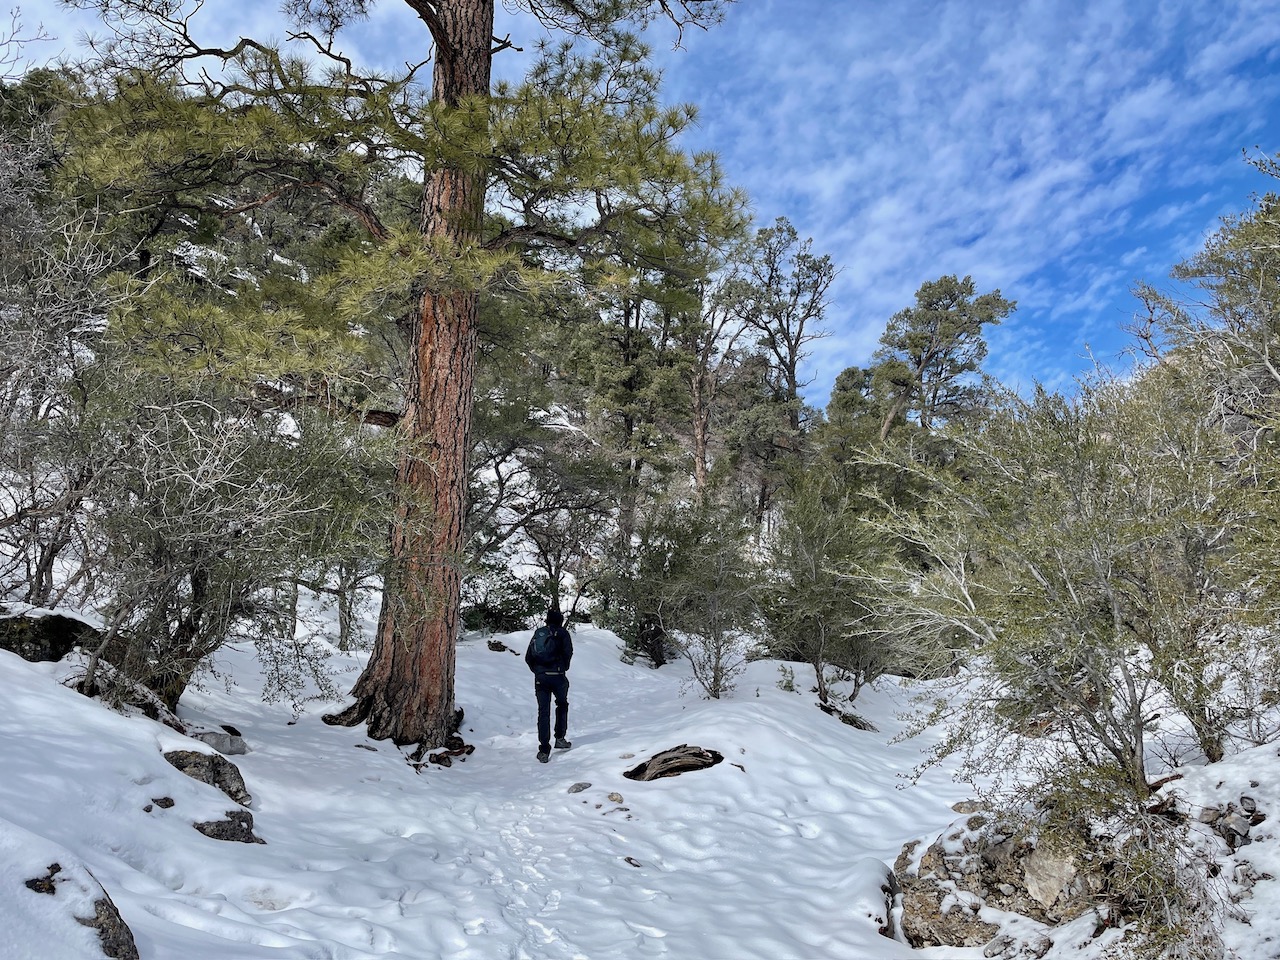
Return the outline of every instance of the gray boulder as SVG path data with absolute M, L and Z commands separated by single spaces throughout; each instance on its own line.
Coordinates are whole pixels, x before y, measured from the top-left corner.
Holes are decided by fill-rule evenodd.
M 254 823 L 252 814 L 245 810 L 232 810 L 225 812 L 226 819 L 221 821 L 198 822 L 194 824 L 196 830 L 213 839 L 224 841 L 263 844 L 267 842 L 254 834 Z
M 192 751 L 180 750 L 165 753 L 164 757 L 172 765 L 183 773 L 199 781 L 216 787 L 237 803 L 247 807 L 252 801 L 241 774 L 235 765 L 220 755 Z
M 1079 865 L 1075 856 L 1036 846 L 1028 852 L 1021 865 L 1027 893 L 1050 915 L 1070 892 L 1079 872 Z
M 188 735 L 206 744 L 223 755 L 243 755 L 248 753 L 249 749 L 243 737 L 220 731 L 200 731 L 191 733 Z

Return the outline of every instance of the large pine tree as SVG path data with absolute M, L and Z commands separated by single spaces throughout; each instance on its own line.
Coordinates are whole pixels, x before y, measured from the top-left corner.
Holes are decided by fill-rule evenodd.
M 324 79 L 269 44 L 246 37 L 227 47 L 211 47 L 193 38 L 190 13 L 165 0 L 77 0 L 118 26 L 120 65 L 176 72 L 195 66 L 188 78 L 204 84 L 211 104 L 238 108 L 236 123 L 261 121 L 261 106 L 277 113 L 270 133 L 292 123 L 292 154 L 310 164 L 336 137 L 354 148 L 323 171 L 263 163 L 263 200 L 308 189 L 327 196 L 363 224 L 378 250 L 368 260 L 369 276 L 352 278 L 348 289 L 379 290 L 390 283 L 377 269 L 408 278 L 413 302 L 403 325 L 409 353 L 399 429 L 403 440 L 382 612 L 372 659 L 352 691 L 356 701 L 333 721 L 368 724 L 370 736 L 403 744 L 439 744 L 455 729 L 454 674 L 471 424 L 477 357 L 477 311 L 482 288 L 514 264 L 502 251 L 535 244 L 605 256 L 609 238 L 628 221 L 650 224 L 678 214 L 678 198 L 691 181 L 709 175 L 708 161 L 685 158 L 671 144 L 689 115 L 658 110 L 652 98 L 655 80 L 639 65 L 628 29 L 665 17 L 680 29 L 717 20 L 724 0 L 522 0 L 518 5 L 548 28 L 596 42 L 602 57 L 594 62 L 556 52 L 542 59 L 528 85 L 493 97 L 492 57 L 510 43 L 493 37 L 495 0 L 404 0 L 426 27 L 432 71 L 431 91 L 422 104 L 414 100 L 414 75 L 390 79 L 358 74 L 334 44 L 344 25 L 367 14 L 373 0 L 293 0 L 285 6 L 297 29 L 291 36 L 331 69 Z M 379 154 L 413 158 L 423 170 L 420 216 L 414 231 L 390 229 L 359 193 L 348 190 L 351 169 Z M 498 197 L 509 223 L 486 236 L 486 198 Z M 221 62 L 231 79 L 210 78 L 198 65 L 209 59 Z M 255 160 L 271 144 L 254 142 L 246 155 Z M 595 222 L 583 223 L 582 209 L 598 211 Z M 629 78 L 620 85 L 608 77 L 612 70 Z

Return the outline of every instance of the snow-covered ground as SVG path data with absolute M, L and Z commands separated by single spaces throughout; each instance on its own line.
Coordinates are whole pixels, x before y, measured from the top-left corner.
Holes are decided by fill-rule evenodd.
M 914 787 L 902 780 L 928 744 L 891 742 L 906 695 L 889 683 L 863 693 L 856 707 L 880 732 L 859 731 L 815 710 L 804 672 L 797 668 L 798 693 L 778 689 L 778 663 L 753 662 L 729 700 L 703 701 L 679 664 L 656 671 L 622 663 L 614 635 L 589 628 L 575 631 L 569 750 L 537 763 L 532 682 L 521 656 L 469 640 L 459 647 L 458 701 L 467 711 L 462 733 L 477 750 L 463 762 L 416 772 L 396 747 L 320 722 L 320 704 L 297 716 L 287 704 L 262 704 L 251 655 L 230 649 L 218 664 L 233 686 L 215 681 L 183 698 L 181 717 L 210 728 L 230 723 L 242 732 L 252 752 L 232 758 L 245 776 L 260 845 L 215 841 L 191 828 L 236 806 L 214 788 L 185 777 L 162 758 L 164 750 L 207 748 L 151 721 L 118 715 L 52 682 L 66 667 L 0 657 L 0 959 L 53 960 L 97 956 L 96 937 L 22 884 L 56 862 L 85 865 L 118 905 L 145 960 L 247 960 L 251 958 L 660 958 L 717 959 L 982 957 L 982 950 L 913 950 L 876 932 L 884 917 L 881 878 L 905 841 L 936 834 L 957 816 L 949 806 L 968 794 L 938 769 Z M 622 773 L 657 752 L 685 742 L 720 751 L 726 760 L 712 768 L 652 782 L 629 781 Z M 1275 919 L 1233 930 L 1233 942 L 1246 960 L 1280 956 Z M 1280 764 L 1268 748 L 1235 771 L 1270 792 L 1280 786 Z M 337 656 L 343 688 L 357 675 L 360 658 Z M 498 637 L 521 654 L 528 634 Z M 1248 905 L 1274 918 L 1273 899 Z M 1190 786 L 1210 792 L 1223 773 Z M 1275 856 L 1274 844 L 1259 843 L 1255 853 Z

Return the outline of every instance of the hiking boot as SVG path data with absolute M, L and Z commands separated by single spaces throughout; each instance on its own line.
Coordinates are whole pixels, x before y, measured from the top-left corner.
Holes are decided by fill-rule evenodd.
M 540 749 L 537 754 L 537 758 L 539 762 L 546 763 L 549 761 L 550 753 L 549 749 Z
M 571 742 L 563 738 L 557 738 L 554 743 L 554 747 L 557 749 L 567 750 L 572 746 Z

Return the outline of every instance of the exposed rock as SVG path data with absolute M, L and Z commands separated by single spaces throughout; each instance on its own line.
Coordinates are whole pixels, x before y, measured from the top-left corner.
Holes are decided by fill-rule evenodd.
M 165 759 L 180 771 L 196 780 L 215 786 L 236 802 L 248 807 L 252 799 L 246 788 L 243 778 L 236 766 L 218 754 L 209 754 L 193 751 L 181 750 L 164 753 Z
M 491 639 L 487 641 L 487 648 L 494 652 L 505 652 L 510 649 L 502 641 L 495 639 Z
M 224 841 L 265 844 L 266 841 L 256 836 L 253 831 L 253 815 L 245 810 L 231 810 L 226 812 L 227 820 L 194 823 L 195 829 L 213 839 Z
M 623 796 L 619 793 L 615 792 L 608 793 L 607 799 L 611 802 L 620 804 L 624 802 Z
M 202 731 L 189 734 L 192 738 L 203 742 L 222 754 L 227 755 L 243 755 L 249 753 L 249 748 L 241 736 L 219 731 Z
M 78 647 L 96 647 L 100 642 L 100 634 L 94 628 L 79 620 L 59 614 L 44 611 L 15 615 L 5 615 L 0 607 L 0 649 L 7 650 L 31 662 L 57 662 Z
M 92 919 L 77 918 L 78 922 L 97 931 L 102 949 L 105 955 L 113 960 L 141 960 L 131 931 L 120 915 L 118 910 L 111 898 L 103 890 L 103 897 L 94 901 L 95 915 Z
M 475 746 L 467 743 L 456 732 L 445 738 L 444 749 L 428 755 L 428 747 L 424 744 L 420 744 L 408 757 L 409 764 L 416 770 L 420 770 L 427 762 L 448 768 L 452 766 L 454 758 L 463 761 L 475 751 Z M 461 710 L 455 714 L 460 724 L 461 718 Z
M 25 886 L 34 892 L 47 895 L 56 895 L 56 877 L 63 869 L 60 863 L 55 862 L 48 867 L 46 876 L 29 879 L 25 881 Z
M 571 794 L 579 793 L 587 789 L 592 785 L 588 782 L 576 782 L 569 787 L 567 792 Z
M 88 870 L 72 871 L 70 876 L 58 877 L 63 871 L 61 864 L 55 862 L 48 867 L 46 876 L 25 880 L 26 887 L 37 893 L 56 897 L 59 883 L 68 882 L 88 889 L 89 894 L 93 897 L 94 916 L 90 917 L 75 917 L 76 921 L 82 925 L 96 930 L 104 956 L 115 960 L 139 960 L 139 955 L 131 930 L 123 920 L 110 897 Z
M 1233 811 L 1224 815 L 1216 827 L 1217 831 L 1225 839 L 1232 850 L 1251 842 L 1249 834 L 1252 826 L 1249 820 Z
M 714 766 L 723 760 L 723 755 L 715 751 L 685 744 L 660 752 L 641 764 L 622 774 L 630 779 L 644 781 L 678 775 L 682 773 Z
M 475 746 L 467 743 L 458 735 L 454 734 L 446 738 L 444 750 L 431 754 L 428 759 L 433 763 L 446 767 L 452 766 L 453 758 L 463 761 L 475 751 Z
M 1230 802 L 1226 804 L 1225 809 L 1213 806 L 1203 808 L 1198 817 L 1199 822 L 1209 826 L 1222 837 L 1233 851 L 1252 842 L 1250 833 L 1252 828 L 1261 824 L 1267 819 L 1266 813 L 1258 809 L 1257 801 L 1252 797 L 1246 795 L 1240 797 L 1240 805 Z
M 983 953 L 984 957 L 1005 960 L 1041 960 L 1053 946 L 1053 940 L 1044 933 L 1035 933 L 1025 940 L 1006 932 L 999 935 L 988 944 Z
M 915 872 L 915 868 L 912 866 L 916 849 L 919 847 L 922 841 L 918 840 L 912 840 L 904 845 L 895 861 L 893 868 L 895 875 L 900 875 L 908 871 Z
M 898 873 L 898 880 L 902 890 L 902 932 L 913 948 L 932 946 L 975 947 L 987 944 L 998 931 L 998 927 L 981 919 L 978 915 L 982 900 L 971 894 L 965 895 L 951 875 L 944 846 L 940 840 L 927 848 L 914 873 Z
M 931 895 L 926 887 L 911 884 L 903 889 L 903 933 L 910 944 L 916 948 L 934 946 L 977 947 L 988 943 L 998 930 L 998 926 L 979 919 L 977 903 L 948 903 L 946 912 L 941 911 L 945 899 Z
M 167 797 L 160 797 L 158 798 L 153 798 L 152 802 L 157 806 L 163 809 L 167 809 L 171 808 L 175 805 L 175 801 L 171 798 Z
M 1055 853 L 1042 847 L 1037 847 L 1030 851 L 1023 862 L 1023 870 L 1028 894 L 1048 911 L 1052 911 L 1077 875 L 1076 859 L 1067 855 Z
M 982 906 L 1023 915 L 1042 924 L 1053 924 L 1076 917 L 1091 906 L 1104 884 L 1103 872 L 1094 863 L 1016 835 L 1014 828 L 989 815 L 972 815 L 953 824 L 915 860 L 918 841 L 905 847 L 894 866 L 903 890 L 903 933 L 913 946 L 977 947 L 988 943 L 999 929 L 979 916 Z M 1012 953 L 997 952 L 988 956 L 1034 956 L 1038 946 L 1021 945 Z

